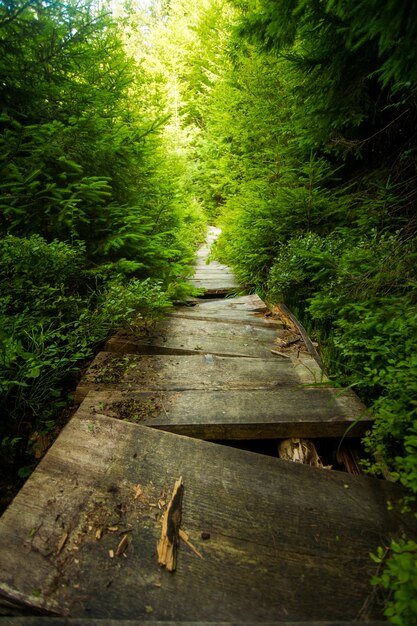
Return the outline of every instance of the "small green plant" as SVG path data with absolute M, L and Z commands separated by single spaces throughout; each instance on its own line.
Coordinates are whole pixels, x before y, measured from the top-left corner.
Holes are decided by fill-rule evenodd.
M 389 599 L 385 614 L 394 626 L 410 626 L 417 623 L 417 545 L 416 541 L 400 539 L 402 540 L 392 542 L 388 550 L 380 547 L 376 554 L 370 556 L 378 564 L 380 572 L 372 579 L 372 585 L 382 587 L 389 592 Z

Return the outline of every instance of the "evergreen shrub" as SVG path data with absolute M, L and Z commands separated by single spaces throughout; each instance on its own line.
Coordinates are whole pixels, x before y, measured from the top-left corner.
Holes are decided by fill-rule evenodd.
M 55 427 L 56 420 L 68 401 L 68 393 L 75 383 L 74 375 L 112 331 L 128 326 L 141 315 L 148 320 L 163 313 L 171 304 L 160 281 L 131 279 L 104 268 L 97 270 L 86 269 L 85 249 L 82 245 L 74 246 L 56 241 L 48 243 L 38 234 L 26 239 L 9 235 L 0 240 L 0 408 L 2 419 L 0 426 L 1 462 L 5 473 L 17 468 L 22 476 L 34 463 L 30 448 L 30 437 L 34 431 L 44 435 Z

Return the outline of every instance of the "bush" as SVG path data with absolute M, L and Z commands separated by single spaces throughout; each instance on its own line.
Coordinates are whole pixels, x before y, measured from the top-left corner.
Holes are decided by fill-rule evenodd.
M 0 239 L 0 354 L 1 364 L 0 387 L 0 410 L 3 417 L 0 427 L 3 470 L 14 466 L 20 468 L 34 459 L 29 456 L 24 462 L 30 436 L 34 431 L 44 434 L 54 428 L 56 419 L 68 400 L 68 391 L 74 382 L 73 375 L 98 346 L 114 330 L 129 325 L 138 314 L 144 314 L 147 319 L 160 314 L 170 306 L 170 301 L 164 291 L 160 281 L 130 279 L 109 269 L 87 270 L 84 246 L 73 246 L 57 241 L 48 243 L 37 234 L 27 239 L 10 236 Z
M 373 560 L 380 565 L 384 565 L 383 571 L 372 579 L 373 585 L 385 587 L 390 593 L 390 599 L 385 614 L 395 626 L 410 626 L 417 623 L 417 542 L 410 540 L 393 541 L 387 554 L 381 547 L 376 555 L 372 555 Z

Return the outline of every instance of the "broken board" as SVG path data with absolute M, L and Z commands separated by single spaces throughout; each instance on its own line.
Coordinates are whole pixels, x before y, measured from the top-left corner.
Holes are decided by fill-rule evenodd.
M 154 354 L 182 354 L 209 353 L 224 356 L 246 356 L 276 359 L 270 351 L 276 347 L 277 329 L 246 324 L 237 325 L 213 320 L 203 322 L 199 320 L 178 318 L 167 319 L 159 323 L 153 328 L 137 336 L 121 332 L 112 337 L 106 344 L 106 351 L 125 353 Z
M 122 355 L 106 352 L 102 352 L 97 355 L 78 386 L 75 395 L 75 403 L 81 402 L 90 390 L 117 389 L 144 391 L 164 390 L 168 391 L 197 390 L 269 389 L 284 386 L 295 387 L 300 384 L 318 384 L 325 380 L 322 372 L 313 359 L 307 355 L 300 355 L 299 359 L 278 357 L 274 360 L 267 360 L 249 357 L 241 358 L 218 356 L 210 354 L 174 356 L 168 355 L 144 355 L 128 354 Z
M 321 470 L 103 417 L 94 421 L 85 416 L 72 419 L 0 520 L 0 550 L 2 557 L 0 592 L 10 601 L 68 617 L 188 621 L 251 621 L 342 621 L 380 618 L 382 608 L 374 605 L 370 579 L 376 568 L 368 554 L 404 531 L 412 537 L 416 522 L 387 509 L 387 500 L 393 502 L 404 493 L 397 486 L 384 481 Z M 181 526 L 201 558 L 185 542 L 180 544 L 175 574 L 159 567 L 156 547 L 161 531 L 161 517 L 174 484 L 181 475 L 184 485 Z M 117 557 L 117 549 L 123 537 L 124 549 Z
M 295 437 L 361 437 L 370 427 L 373 420 L 352 390 L 341 391 L 328 388 L 306 388 L 301 387 L 263 390 L 234 390 L 224 391 L 202 390 L 137 392 L 111 390 L 93 391 L 88 394 L 78 410 L 79 414 L 97 420 L 101 414 L 192 437 L 210 440 L 273 439 Z
M 221 295 L 236 291 L 242 288 L 232 275 L 228 276 L 223 274 L 217 277 L 211 276 L 201 276 L 198 278 L 193 278 L 189 280 L 193 286 L 199 289 L 203 289 L 205 294 Z
M 255 326 L 284 328 L 282 322 L 278 319 L 272 316 L 264 302 L 257 295 L 251 295 L 242 297 L 230 298 L 193 302 L 187 305 L 179 306 L 170 313 L 171 317 L 178 317 L 186 319 L 195 319 L 203 321 L 208 320 L 215 320 L 221 322 L 240 324 L 250 324 Z

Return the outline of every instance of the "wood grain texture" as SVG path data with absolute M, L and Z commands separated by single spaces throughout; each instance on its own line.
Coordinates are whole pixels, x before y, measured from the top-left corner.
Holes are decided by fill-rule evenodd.
M 232 271 L 230 267 L 217 261 L 211 261 L 209 264 L 205 258 L 198 257 L 194 265 L 194 266 L 198 272 L 200 268 L 201 269 L 205 269 L 209 266 L 212 271 L 223 271 L 230 272 Z
M 203 290 L 204 295 L 226 295 L 230 293 L 234 293 L 237 291 L 242 289 L 241 286 L 231 279 L 232 280 L 204 280 L 192 279 L 190 282 L 197 288 Z
M 186 305 L 176 307 L 171 313 L 171 317 L 178 317 L 191 319 L 224 321 L 229 323 L 242 324 L 250 324 L 254 326 L 283 327 L 282 322 L 270 315 L 268 309 L 261 299 L 256 294 L 237 298 L 230 298 L 201 301 L 194 301 Z
M 222 308 L 233 308 L 237 310 L 246 310 L 254 312 L 266 312 L 268 309 L 264 301 L 256 294 L 251 294 L 243 296 L 226 298 L 220 300 L 216 299 L 199 301 L 195 301 L 201 308 L 218 310 L 222 310 Z M 184 308 L 181 305 L 180 308 Z
M 199 273 L 208 276 L 220 274 L 226 276 L 234 276 L 234 274 L 230 267 L 215 261 L 211 261 L 207 263 L 207 259 L 199 257 L 194 264 L 194 275 Z
M 249 356 L 269 359 L 273 358 L 271 351 L 274 347 L 279 332 L 273 328 L 253 326 L 249 324 L 236 325 L 221 321 L 212 320 L 203 322 L 199 320 L 178 318 L 168 318 L 147 331 L 142 333 L 137 336 L 121 332 L 112 337 L 106 344 L 106 351 L 122 353 L 155 354 L 189 354 L 208 353 L 224 356 L 232 355 L 239 356 Z
M 307 388 L 300 386 L 296 387 L 262 390 L 201 391 L 197 390 L 148 392 L 107 390 L 89 393 L 78 410 L 85 416 L 100 414 L 127 420 L 183 435 L 209 440 L 224 439 L 266 439 L 296 437 L 349 437 L 360 437 L 371 426 L 372 419 L 369 413 L 351 390 L 344 391 L 320 388 Z
M 212 354 L 175 356 L 165 355 L 143 355 L 129 354 L 123 355 L 101 352 L 96 357 L 78 386 L 75 396 L 76 402 L 81 402 L 90 390 L 115 389 L 141 390 L 145 391 L 158 390 L 177 391 L 191 389 L 209 390 L 222 389 L 266 389 L 290 384 L 294 386 L 305 381 L 302 377 L 305 367 L 300 363 L 295 368 L 289 359 L 266 360 L 248 357 L 240 358 L 217 356 Z
M 416 521 L 387 510 L 386 499 L 395 500 L 403 493 L 395 484 L 316 469 L 103 417 L 98 422 L 82 417 L 73 418 L 0 520 L 0 549 L 2 556 L 0 590 L 13 599 L 31 603 L 36 607 L 75 617 L 169 620 L 178 621 L 234 621 L 245 617 L 246 621 L 290 620 L 354 620 L 372 591 L 368 583 L 374 567 L 368 553 L 406 529 L 412 537 Z M 158 566 L 156 548 L 160 532 L 161 502 L 178 476 L 183 476 L 184 488 L 182 527 L 205 559 L 198 558 L 184 543 L 179 548 L 176 574 L 170 574 Z M 120 540 L 120 533 L 130 534 L 126 557 L 108 557 Z M 380 610 L 371 603 L 364 618 L 377 618 Z M 56 548 L 64 532 L 70 536 L 59 554 Z M 201 539 L 202 531 L 211 534 L 208 542 Z M 97 528 L 103 528 L 102 538 L 97 540 Z

